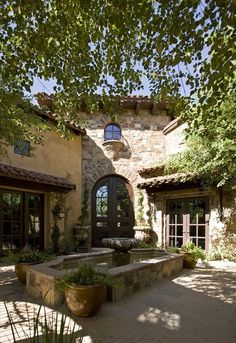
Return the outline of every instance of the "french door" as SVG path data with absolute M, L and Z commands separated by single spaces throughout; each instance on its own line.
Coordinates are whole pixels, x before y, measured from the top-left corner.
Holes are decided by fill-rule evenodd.
M 116 176 L 109 176 L 100 180 L 95 186 L 92 193 L 92 221 L 93 243 L 94 246 L 102 246 L 102 238 L 119 237 L 134 237 L 134 232 L 133 228 L 134 222 L 134 217 L 132 199 L 132 191 L 130 185 L 123 178 Z
M 16 250 L 21 248 L 28 243 L 32 248 L 43 249 L 43 226 L 44 228 L 43 219 L 43 195 L 34 193 L 30 193 L 6 190 L 0 190 L 0 252 L 10 249 L 11 250 Z
M 205 250 L 208 250 L 208 243 L 209 236 L 208 229 L 209 215 L 208 202 L 208 198 L 202 197 L 197 198 L 173 199 L 167 201 L 167 222 L 166 220 L 167 228 L 166 232 L 167 234 L 167 245 L 171 247 L 181 247 L 185 242 L 192 241 L 196 245 L 200 247 Z

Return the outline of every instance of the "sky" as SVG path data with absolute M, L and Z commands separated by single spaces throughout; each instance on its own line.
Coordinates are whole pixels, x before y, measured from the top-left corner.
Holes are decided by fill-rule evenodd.
M 37 78 L 35 78 L 34 81 L 34 83 L 31 89 L 31 94 L 33 95 L 39 92 L 44 92 L 49 94 L 54 93 L 53 88 L 56 84 L 57 83 L 53 80 L 48 81 Z M 150 95 L 148 79 L 144 78 L 143 77 L 142 82 L 144 88 L 145 89 L 134 92 L 133 94 L 138 95 Z

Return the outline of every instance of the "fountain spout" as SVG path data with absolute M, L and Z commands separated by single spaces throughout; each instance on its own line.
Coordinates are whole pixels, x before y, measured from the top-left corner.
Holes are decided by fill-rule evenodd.
M 103 245 L 112 249 L 114 249 L 113 256 L 113 262 L 115 266 L 119 266 L 123 265 L 131 263 L 130 262 L 130 255 L 129 250 L 130 250 L 136 246 L 137 246 L 138 241 L 134 238 L 103 238 L 102 241 Z

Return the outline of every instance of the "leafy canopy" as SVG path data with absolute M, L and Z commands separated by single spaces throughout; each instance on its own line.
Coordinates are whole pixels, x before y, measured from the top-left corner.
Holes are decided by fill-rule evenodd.
M 189 172 L 193 172 L 203 177 L 206 183 L 221 186 L 235 179 L 236 171 L 236 82 L 233 82 L 229 93 L 225 98 L 223 103 L 218 107 L 213 110 L 210 108 L 203 114 L 196 116 L 187 132 L 186 143 L 187 147 L 186 150 L 181 153 L 175 155 L 167 161 L 166 169 L 169 173 L 174 171 Z
M 14 133 L 13 138 L 18 135 L 27 135 L 32 132 L 18 120 L 23 113 L 16 108 L 25 92 L 29 93 L 35 77 L 47 80 L 54 79 L 57 85 L 54 90 L 57 94 L 58 111 L 65 115 L 75 112 L 79 95 L 83 94 L 87 95 L 87 101 L 93 108 L 92 94 L 99 91 L 104 97 L 127 94 L 142 88 L 142 77 L 146 77 L 150 85 L 150 91 L 152 95 L 163 97 L 167 95 L 178 97 L 180 93 L 180 88 L 190 87 L 190 103 L 200 104 L 203 111 L 222 99 L 227 91 L 235 69 L 235 19 L 236 5 L 234 0 L 206 0 L 202 1 L 174 0 L 107 0 L 82 0 L 78 1 L 70 0 L 23 0 L 1 0 L 0 7 L 0 118 L 2 124 L 5 117 L 14 118 L 5 125 L 6 129 Z M 11 142 L 11 138 L 3 129 L 0 134 L 7 142 Z

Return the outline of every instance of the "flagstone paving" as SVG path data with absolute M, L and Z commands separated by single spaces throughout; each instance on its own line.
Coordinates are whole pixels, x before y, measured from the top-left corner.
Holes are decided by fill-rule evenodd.
M 89 318 L 78 318 L 71 316 L 76 322 L 78 330 L 82 330 L 87 333 L 83 343 L 160 343 L 164 342 L 169 343 L 196 343 L 236 343 L 236 264 L 214 264 L 214 268 L 207 268 L 201 267 L 194 270 L 184 270 L 178 275 L 154 284 L 150 287 L 141 291 L 114 304 L 106 302 L 96 316 Z M 21 331 L 21 337 L 30 330 L 27 318 L 35 314 L 39 306 L 38 302 L 27 294 L 24 286 L 19 283 L 15 276 L 13 267 L 5 266 L 0 267 L 0 343 L 13 342 L 8 319 L 4 304 L 5 301 L 13 320 Z M 48 318 L 56 311 L 46 308 Z

